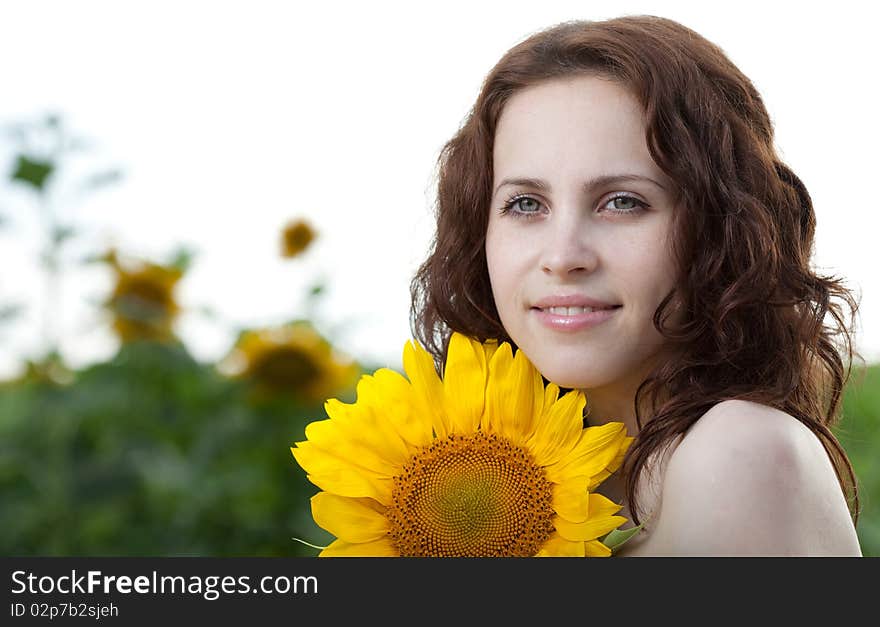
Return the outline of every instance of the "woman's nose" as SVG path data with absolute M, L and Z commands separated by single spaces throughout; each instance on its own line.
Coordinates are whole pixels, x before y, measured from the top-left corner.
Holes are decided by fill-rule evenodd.
M 541 259 L 541 265 L 544 273 L 564 277 L 572 274 L 593 272 L 598 264 L 598 256 L 587 228 L 580 220 L 560 217 L 554 224 L 549 225 L 545 235 Z

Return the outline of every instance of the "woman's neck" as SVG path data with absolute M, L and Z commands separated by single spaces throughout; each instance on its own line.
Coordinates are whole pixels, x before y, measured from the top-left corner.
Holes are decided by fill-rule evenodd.
M 633 396 L 625 395 L 606 394 L 600 389 L 584 390 L 586 401 L 584 412 L 585 423 L 589 426 L 597 426 L 606 424 L 610 422 L 623 422 L 629 436 L 635 436 L 638 431 Z

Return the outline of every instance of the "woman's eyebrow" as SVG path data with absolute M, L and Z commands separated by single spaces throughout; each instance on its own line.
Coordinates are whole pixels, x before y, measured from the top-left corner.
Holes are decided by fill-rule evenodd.
M 607 175 L 602 175 L 591 179 L 584 184 L 583 189 L 589 191 L 595 188 L 623 182 L 628 182 L 647 181 L 664 190 L 666 189 L 662 184 L 651 178 L 646 176 L 635 174 L 611 174 Z M 507 185 L 512 185 L 530 187 L 543 191 L 551 191 L 551 187 L 547 181 L 540 179 L 524 177 L 525 178 L 506 178 L 502 180 L 495 190 L 495 195 L 503 187 Z

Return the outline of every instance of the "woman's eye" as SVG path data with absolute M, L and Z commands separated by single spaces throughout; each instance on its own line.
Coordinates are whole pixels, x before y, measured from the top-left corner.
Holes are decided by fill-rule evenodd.
M 612 206 L 609 210 L 615 213 L 620 213 L 624 214 L 629 213 L 635 213 L 640 211 L 647 207 L 647 204 L 640 200 L 632 196 L 626 195 L 620 195 L 612 198 L 606 202 L 605 206 L 612 205 Z
M 522 214 L 529 215 L 537 213 L 540 209 L 541 203 L 535 199 L 527 196 L 517 196 L 507 200 L 501 211 L 503 215 L 513 210 L 513 214 Z

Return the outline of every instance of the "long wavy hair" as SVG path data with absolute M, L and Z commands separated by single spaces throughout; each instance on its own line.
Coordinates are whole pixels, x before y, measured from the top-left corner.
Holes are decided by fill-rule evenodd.
M 491 291 L 485 249 L 493 176 L 493 147 L 496 125 L 506 103 L 517 91 L 547 80 L 587 74 L 614 80 L 634 94 L 645 110 L 647 146 L 653 159 L 674 184 L 673 257 L 679 269 L 679 283 L 658 306 L 652 321 L 678 357 L 658 366 L 638 388 L 634 404 L 639 431 L 621 469 L 634 522 L 640 522 L 636 486 L 652 455 L 694 424 L 712 405 L 729 398 L 755 401 L 790 413 L 817 435 L 831 458 L 854 522 L 859 516 L 858 484 L 847 454 L 831 430 L 840 420 L 842 392 L 851 373 L 856 316 L 859 305 L 841 278 L 815 274 L 810 266 L 816 220 L 810 195 L 802 182 L 776 154 L 770 117 L 754 85 L 715 44 L 675 21 L 655 16 L 625 16 L 605 21 L 566 21 L 531 35 L 510 49 L 487 75 L 475 103 L 456 134 L 442 147 L 437 162 L 436 230 L 428 256 L 411 281 L 411 327 L 416 338 L 431 352 L 441 372 L 450 333 L 456 331 L 484 341 L 491 338 L 513 343 L 501 324 Z M 685 319 L 676 329 L 665 326 L 676 290 Z M 641 407 L 649 408 L 650 420 L 643 421 Z

